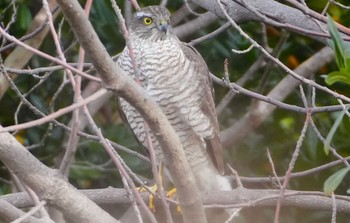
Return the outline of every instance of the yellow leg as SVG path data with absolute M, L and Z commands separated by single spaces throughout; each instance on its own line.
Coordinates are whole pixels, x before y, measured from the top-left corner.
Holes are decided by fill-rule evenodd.
M 156 211 L 154 203 L 154 195 L 158 189 L 158 187 L 155 183 L 155 185 L 146 188 L 145 186 L 141 187 L 139 191 L 141 192 L 145 192 L 146 191 L 150 192 L 149 199 L 149 203 L 148 205 L 151 211 L 155 212 Z M 176 193 L 176 188 L 173 188 L 166 193 L 166 197 L 171 199 L 175 199 Z M 160 183 L 163 184 L 163 170 L 164 166 L 163 163 L 161 163 L 159 169 L 159 174 L 158 172 L 160 179 Z M 176 205 L 176 212 L 177 210 L 180 214 L 182 212 L 181 209 L 182 208 L 178 205 Z
M 154 203 L 154 194 L 150 194 L 149 197 L 149 204 L 148 204 L 151 211 L 155 212 L 156 211 Z M 157 193 L 156 192 L 158 189 L 157 185 L 155 185 L 150 188 L 153 193 Z
M 176 194 L 176 188 L 172 188 L 174 189 L 169 190 L 166 194 L 167 197 L 171 199 L 175 199 L 174 198 Z M 182 208 L 178 205 L 176 205 L 176 211 L 180 213 L 182 212 L 181 209 Z
M 141 187 L 139 191 L 141 192 L 145 192 L 146 191 L 150 192 L 149 199 L 149 203 L 148 205 L 151 211 L 155 212 L 154 197 L 156 195 L 154 195 L 158 189 L 158 187 L 156 184 L 152 186 L 147 188 L 143 187 Z M 160 182 L 162 185 L 163 177 L 163 163 L 161 163 L 159 169 L 159 173 L 158 173 L 160 178 Z
M 142 192 L 148 192 L 150 193 L 149 197 L 148 206 L 151 211 L 155 212 L 154 197 L 154 195 L 158 189 L 157 185 L 152 185 L 154 186 L 146 187 L 148 186 L 143 186 L 139 188 L 139 191 Z
M 176 188 L 174 188 L 172 189 L 166 193 L 166 196 L 169 198 L 174 198 L 176 194 Z

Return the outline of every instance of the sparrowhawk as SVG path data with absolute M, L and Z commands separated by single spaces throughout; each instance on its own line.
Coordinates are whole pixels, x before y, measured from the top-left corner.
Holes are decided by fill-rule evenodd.
M 148 6 L 135 13 L 129 25 L 129 39 L 138 71 L 136 75 L 128 47 L 124 49 L 116 63 L 120 68 L 137 81 L 158 104 L 176 132 L 182 144 L 187 159 L 192 169 L 199 190 L 230 190 L 231 186 L 227 178 L 221 175 L 224 171 L 223 151 L 219 133 L 219 127 L 216 115 L 213 97 L 213 90 L 209 70 L 203 58 L 194 48 L 180 41 L 174 33 L 169 23 L 170 13 L 166 8 L 159 6 Z M 136 136 L 143 146 L 147 148 L 147 137 L 143 118 L 126 100 L 120 99 L 121 106 L 128 123 Z M 158 163 L 163 160 L 162 150 L 153 133 L 149 132 L 153 143 Z

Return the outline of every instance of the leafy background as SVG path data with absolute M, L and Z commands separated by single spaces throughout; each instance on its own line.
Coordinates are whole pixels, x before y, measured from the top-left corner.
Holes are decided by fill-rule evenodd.
M 229 163 L 242 176 L 259 177 L 271 175 L 271 168 L 266 155 L 267 148 L 272 155 L 278 175 L 284 175 L 305 120 L 304 115 L 278 108 L 259 128 L 252 132 L 239 143 L 226 149 L 226 158 Z M 119 175 L 109 157 L 99 143 L 92 140 L 81 138 L 74 164 L 70 172 L 69 179 L 77 188 L 87 188 L 122 187 Z M 231 28 L 215 38 L 201 43 L 195 46 L 202 54 L 210 69 L 218 77 L 223 77 L 223 61 L 227 57 L 229 61 L 230 81 L 236 81 L 256 61 L 260 54 L 256 49 L 244 54 L 233 54 L 231 49 L 245 49 L 249 47 L 248 42 Z M 55 166 L 58 158 L 63 154 L 64 129 L 56 126 L 48 124 L 18 132 L 15 136 L 26 146 L 39 145 L 29 150 L 48 166 Z M 108 0 L 100 0 L 93 3 L 90 18 L 97 33 L 111 55 L 115 55 L 123 49 L 125 42 L 120 33 L 117 20 Z M 117 112 L 117 103 L 112 99 L 94 117 L 106 137 L 120 144 L 144 154 L 128 130 L 123 125 Z M 281 52 L 280 60 L 291 68 L 295 68 L 302 62 L 320 50 L 324 45 L 316 41 L 291 32 Z M 313 131 L 309 129 L 294 171 L 302 171 L 336 160 L 331 156 L 325 154 L 323 145 L 317 138 Z M 37 88 L 28 95 L 27 99 L 43 112 L 48 113 L 50 104 L 56 91 L 64 80 L 63 73 L 59 71 L 53 73 Z M 41 1 L 22 0 L 15 3 L 18 7 L 16 20 L 10 29 L 10 34 L 20 38 L 28 29 L 34 16 L 41 7 Z M 286 74 L 279 68 L 274 66 L 266 73 L 262 68 L 246 83 L 245 88 L 264 94 L 271 90 Z M 238 94 L 220 116 L 221 130 L 232 125 L 251 109 L 252 98 Z M 322 191 L 325 180 L 342 166 L 338 166 L 306 177 L 291 180 L 288 188 L 298 190 L 313 190 Z M 330 213 L 283 208 L 283 222 L 325 222 L 330 222 Z M 337 129 L 331 143 L 343 157 L 350 156 L 350 127 L 349 118 L 345 116 Z M 14 117 L 20 101 L 12 90 L 8 90 L 0 104 L 0 124 L 6 126 L 14 124 Z M 61 39 L 68 61 L 77 61 L 78 46 L 66 21 L 60 16 L 56 21 L 56 27 L 62 26 Z M 312 117 L 324 137 L 328 134 L 340 112 L 317 114 Z M 148 164 L 126 153 L 120 153 L 127 164 L 138 174 L 147 179 L 152 179 Z M 334 20 L 349 28 L 350 22 L 350 12 L 333 5 L 328 11 Z M 21 75 L 14 81 L 22 93 L 29 92 L 39 81 L 28 75 Z M 54 108 L 56 110 L 72 103 L 73 92 L 67 85 L 58 95 Z M 1 165 L 0 174 L 0 194 L 10 193 L 12 189 L 9 172 Z M 9 7 L 10 0 L 1 0 L 0 5 L 0 19 L 2 24 L 8 24 L 14 9 Z M 242 24 L 242 28 L 257 41 L 261 42 L 262 25 L 257 23 Z M 275 27 L 266 26 L 269 47 L 274 48 L 284 33 Z M 326 85 L 324 75 L 338 70 L 338 65 L 334 62 L 320 69 L 313 78 L 322 85 Z M 39 118 L 24 105 L 18 112 L 18 121 L 21 123 Z M 219 21 L 184 39 L 185 42 L 204 35 L 223 25 L 224 21 Z M 274 212 L 274 208 L 252 210 L 261 217 L 261 222 L 272 222 Z M 322 92 L 317 92 L 317 105 L 331 105 L 337 103 L 336 99 Z M 327 86 L 339 93 L 350 96 L 349 83 L 337 82 Z M 53 55 L 57 55 L 51 38 L 47 37 L 40 50 Z M 302 106 L 299 89 L 295 90 L 284 102 Z M 27 68 L 33 68 L 51 65 L 46 61 L 34 55 Z M 311 0 L 306 2 L 311 9 L 321 12 L 327 1 Z M 337 194 L 347 194 L 350 183 L 350 177 L 346 176 L 336 191 Z M 217 103 L 228 92 L 227 88 L 215 85 Z M 169 1 L 168 7 L 172 12 L 182 6 L 183 1 Z M 247 184 L 246 187 L 255 188 L 272 188 L 271 184 Z M 252 222 L 250 214 L 243 214 L 240 222 Z M 337 222 L 349 222 L 348 216 L 337 215 Z M 158 1 L 138 1 L 143 6 L 160 3 Z M 60 122 L 67 123 L 71 119 L 71 114 L 59 118 Z M 1 52 L 2 59 L 5 59 L 12 49 Z M 309 98 L 311 90 L 304 86 L 307 93 Z M 119 1 L 120 7 L 123 8 L 123 3 Z M 346 4 L 345 0 L 340 2 Z

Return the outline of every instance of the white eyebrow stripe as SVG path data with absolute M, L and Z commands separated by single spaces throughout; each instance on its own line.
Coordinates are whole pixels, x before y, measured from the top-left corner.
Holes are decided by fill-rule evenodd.
M 137 17 L 135 18 L 142 18 L 147 16 L 148 17 L 152 17 L 152 14 L 150 13 L 141 12 L 137 12 L 135 16 Z

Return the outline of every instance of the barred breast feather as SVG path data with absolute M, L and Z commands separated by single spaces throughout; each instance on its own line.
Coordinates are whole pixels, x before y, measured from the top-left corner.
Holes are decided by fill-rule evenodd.
M 153 41 L 146 39 L 132 38 L 132 46 L 139 75 L 136 76 L 129 54 L 128 48 L 125 48 L 117 62 L 120 67 L 133 78 L 138 81 L 147 92 L 159 105 L 178 135 L 184 149 L 186 157 L 194 172 L 199 172 L 196 177 L 199 182 L 204 180 L 199 178 L 207 178 L 203 181 L 213 180 L 218 174 L 216 168 L 222 173 L 224 169 L 222 157 L 222 149 L 218 131 L 218 125 L 216 117 L 208 68 L 198 53 L 192 48 L 182 43 L 174 36 L 165 40 Z M 122 109 L 131 128 L 138 139 L 146 149 L 147 146 L 146 137 L 146 132 L 143 120 L 139 113 L 125 100 L 121 99 L 121 103 Z M 158 161 L 162 161 L 163 157 L 162 150 L 152 133 L 150 132 L 151 137 Z M 213 184 L 202 182 L 201 185 L 205 190 Z M 230 189 L 225 180 L 222 184 L 225 184 L 224 189 Z M 209 154 L 214 157 L 211 161 Z M 219 156 L 214 156 L 219 152 Z M 199 63 L 198 56 L 200 57 Z

